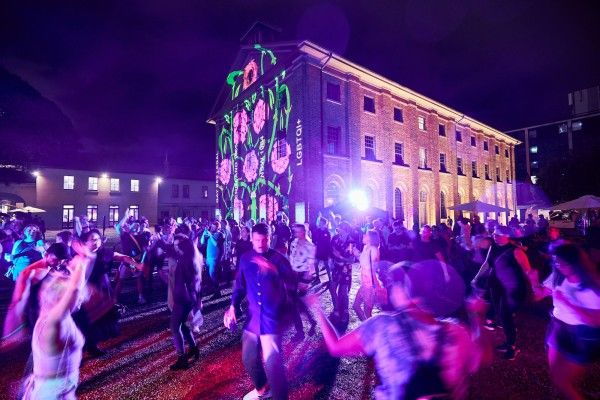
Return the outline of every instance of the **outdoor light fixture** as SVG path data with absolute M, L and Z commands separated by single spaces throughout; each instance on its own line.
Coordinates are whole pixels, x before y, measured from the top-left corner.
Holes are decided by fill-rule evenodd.
M 107 177 L 108 179 L 108 173 L 103 173 L 101 176 L 101 177 L 106 179 Z
M 40 171 L 36 170 L 35 169 L 32 173 L 33 176 L 37 178 L 38 177 L 40 176 Z
M 353 207 L 360 211 L 364 211 L 368 209 L 369 205 L 369 200 L 367 195 L 363 190 L 355 189 L 349 192 L 349 201 Z
M 155 181 L 157 184 L 161 184 L 162 183 L 162 179 L 161 177 L 157 177 L 156 176 Z

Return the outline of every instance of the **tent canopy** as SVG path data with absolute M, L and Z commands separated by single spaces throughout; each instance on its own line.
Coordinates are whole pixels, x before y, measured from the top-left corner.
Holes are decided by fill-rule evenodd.
M 585 195 L 578 198 L 564 203 L 558 204 L 552 207 L 551 206 L 551 210 L 560 210 L 583 209 L 587 209 L 600 208 L 600 197 L 595 196 L 591 195 Z
M 45 210 L 38 208 L 30 206 L 26 206 L 26 207 L 9 210 L 10 213 L 14 213 L 18 212 L 25 213 L 42 213 L 46 212 Z
M 463 211 L 475 213 L 504 212 L 508 212 L 511 210 L 508 208 L 502 207 L 491 204 L 485 203 L 477 200 L 471 202 L 460 204 L 454 206 L 448 207 L 448 209 L 458 211 Z

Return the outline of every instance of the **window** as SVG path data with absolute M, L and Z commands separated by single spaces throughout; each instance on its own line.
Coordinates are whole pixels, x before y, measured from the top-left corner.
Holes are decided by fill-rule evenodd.
M 438 128 L 438 132 L 439 136 L 445 137 L 446 135 L 445 125 L 441 124 L 439 124 Z
M 533 154 L 537 154 L 538 152 L 538 146 L 531 146 L 530 148 L 530 152 Z
M 73 190 L 74 188 L 74 176 L 64 176 L 63 179 L 63 189 L 68 190 Z
M 462 132 L 458 130 L 457 130 L 455 134 L 456 136 L 456 141 L 458 142 L 462 142 Z
M 472 177 L 476 178 L 478 177 L 477 172 L 477 163 L 476 161 L 472 161 Z
M 131 217 L 132 215 L 134 220 L 138 220 L 139 218 L 139 206 L 137 205 L 130 205 L 129 208 L 129 214 Z
M 63 213 L 62 222 L 62 227 L 65 229 L 73 228 L 74 226 L 74 205 L 63 205 L 63 210 L 62 215 Z
M 116 192 L 120 191 L 120 182 L 119 178 L 111 178 L 110 181 L 110 191 L 112 192 Z
M 188 199 L 190 198 L 190 186 L 184 184 L 182 190 L 182 197 Z
M 202 198 L 207 199 L 208 197 L 208 186 L 202 186 Z
M 341 102 L 341 94 L 340 85 L 335 83 L 329 82 L 327 82 L 326 91 L 326 98 L 333 101 L 337 102 Z
M 425 118 L 423 116 L 419 116 L 418 119 L 418 128 L 421 130 L 425 131 L 426 129 L 426 125 Z
M 499 146 L 497 145 L 495 145 L 495 154 L 498 155 L 500 154 Z
M 446 197 L 444 192 L 440 192 L 440 219 L 445 219 L 447 218 L 446 201 Z
M 471 146 L 476 147 L 476 138 L 475 136 L 471 136 L 470 138 L 470 142 Z
M 114 227 L 119 221 L 119 206 L 117 205 L 110 205 L 109 208 L 109 227 Z
M 135 179 L 131 179 L 130 186 L 131 192 L 139 192 L 139 180 Z
M 375 103 L 374 98 L 368 97 L 369 96 L 364 96 L 364 100 L 363 109 L 368 112 L 375 113 Z
M 97 222 L 98 214 L 98 205 L 87 205 L 86 213 L 88 221 L 91 222 Z
M 327 205 L 332 205 L 338 203 L 340 198 L 340 190 L 338 185 L 334 182 L 330 182 L 327 186 L 326 191 L 326 196 L 327 200 L 326 201 Z
M 172 187 L 172 198 L 178 198 L 179 196 L 179 185 L 177 184 L 173 184 Z
M 509 150 L 507 149 L 506 148 L 504 154 L 505 152 L 505 157 L 508 158 L 509 158 Z
M 365 158 L 369 160 L 376 160 L 375 149 L 375 138 L 372 136 L 365 136 Z
M 462 158 L 458 157 L 457 158 L 457 174 L 460 175 L 464 175 L 462 162 Z
M 484 151 L 488 151 L 489 149 L 489 142 L 486 140 L 484 140 L 483 145 L 483 149 Z
M 401 122 L 402 124 L 403 120 L 403 110 L 395 107 L 394 110 L 394 121 Z
M 509 183 L 511 182 L 511 179 L 510 172 L 507 168 L 506 173 L 506 182 Z
M 426 148 L 420 147 L 419 150 L 419 168 L 424 169 L 428 168 L 427 163 L 428 162 L 427 157 L 427 153 Z
M 496 180 L 497 182 L 501 182 L 500 169 L 499 167 L 496 167 Z
M 403 220 L 404 218 L 403 208 L 402 197 L 402 193 L 400 189 L 396 188 L 394 192 L 394 208 L 395 218 Z
M 419 201 L 422 203 L 426 203 L 427 201 L 427 192 L 423 191 L 420 191 L 419 196 Z
M 88 177 L 88 191 L 98 191 L 98 177 Z
M 395 143 L 394 149 L 395 153 L 395 164 L 402 165 L 404 165 L 403 156 L 403 144 L 401 143 Z
M 284 137 L 279 139 L 275 142 L 276 151 L 277 159 L 283 158 L 287 156 L 287 143 L 285 139 L 285 136 Z M 283 132 L 284 136 L 285 134 L 285 131 L 280 131 L 279 133 Z
M 439 158 L 440 156 L 440 172 L 447 172 L 446 163 L 446 156 L 444 153 L 440 153 Z
M 488 164 L 484 164 L 484 169 L 485 179 L 487 180 L 491 180 L 490 175 L 489 166 Z
M 341 127 L 333 127 L 329 126 L 327 129 L 327 154 L 340 154 L 340 147 Z

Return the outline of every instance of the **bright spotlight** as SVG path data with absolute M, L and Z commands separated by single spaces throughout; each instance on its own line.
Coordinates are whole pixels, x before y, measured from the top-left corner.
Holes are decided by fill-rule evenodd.
M 40 175 L 40 171 L 38 170 L 34 170 L 32 173 L 33 176 L 35 177 L 39 177 Z
M 108 178 L 108 173 L 102 173 L 101 177 L 105 179 Z
M 353 207 L 360 211 L 364 211 L 368 209 L 369 205 L 369 200 L 367 194 L 363 190 L 355 189 L 349 193 L 349 200 Z
M 156 176 L 155 181 L 157 184 L 161 184 L 163 180 L 162 179 L 161 177 L 157 177 Z

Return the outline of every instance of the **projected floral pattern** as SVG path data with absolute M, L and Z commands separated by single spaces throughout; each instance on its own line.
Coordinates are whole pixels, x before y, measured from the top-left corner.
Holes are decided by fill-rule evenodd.
M 232 71 L 227 78 L 227 84 L 230 88 L 230 97 L 235 103 L 223 116 L 218 126 L 217 177 L 217 191 L 219 206 L 224 216 L 228 218 L 234 217 L 273 220 L 279 210 L 289 213 L 288 198 L 292 187 L 293 175 L 290 159 L 291 147 L 289 143 L 292 139 L 293 132 L 287 133 L 291 110 L 291 100 L 289 88 L 286 82 L 286 70 L 276 71 L 277 59 L 272 51 L 256 44 L 243 69 Z M 269 79 L 259 80 L 266 72 L 270 75 Z M 260 81 L 273 82 L 267 85 Z

